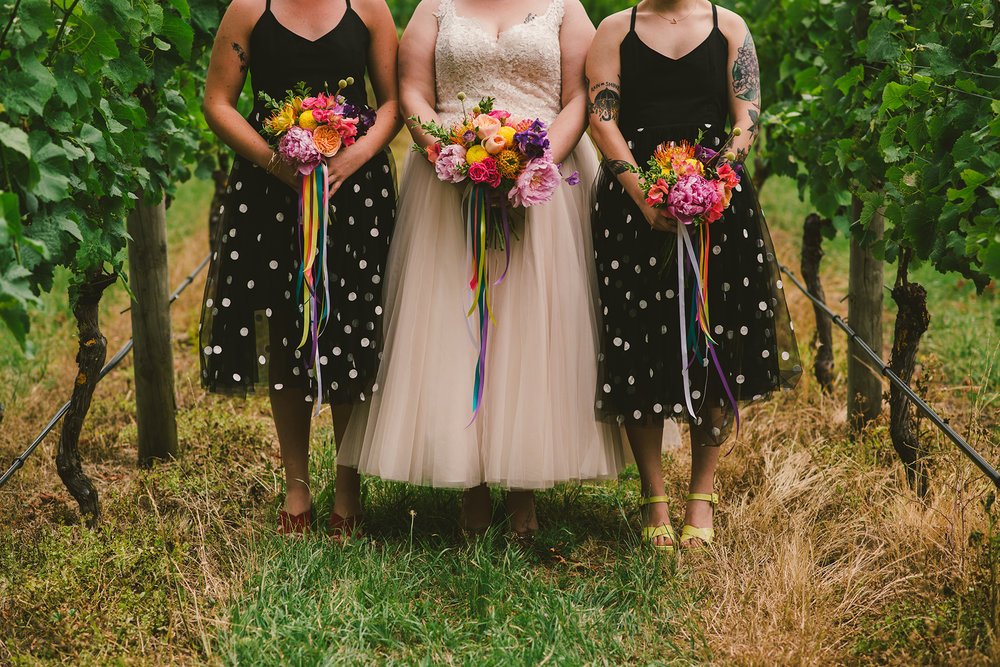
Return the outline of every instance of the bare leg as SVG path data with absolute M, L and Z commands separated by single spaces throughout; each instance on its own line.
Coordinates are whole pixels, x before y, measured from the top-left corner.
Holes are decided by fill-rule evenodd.
M 662 470 L 661 448 L 663 433 L 662 424 L 658 426 L 626 426 L 627 434 L 640 476 L 641 492 L 643 497 L 662 496 L 665 492 Z M 644 506 L 645 527 L 653 527 L 669 524 L 669 507 L 665 502 Z M 661 536 L 654 539 L 654 545 L 665 546 L 672 544 L 668 536 Z
M 289 389 L 278 391 L 272 389 L 270 393 L 272 412 L 279 441 L 282 461 L 285 470 L 286 486 L 285 511 L 291 515 L 299 515 L 310 509 L 309 471 L 308 466 L 312 403 L 306 402 L 304 392 Z
M 518 536 L 529 536 L 538 530 L 538 522 L 536 512 L 534 492 L 529 490 L 512 490 L 507 493 L 506 503 L 510 519 L 510 528 Z
M 336 471 L 334 512 L 344 518 L 349 518 L 361 514 L 362 510 L 360 499 L 360 475 L 357 469 L 351 467 L 338 464 Z M 351 404 L 332 406 L 332 413 L 337 451 L 339 452 L 353 408 Z
M 692 427 L 691 432 L 691 447 L 692 465 L 689 492 L 711 494 L 714 490 L 714 480 L 720 454 L 720 447 L 716 446 L 710 430 L 713 419 L 707 419 L 701 427 Z M 713 509 L 709 501 L 695 500 L 686 503 L 685 523 L 699 528 L 708 528 L 713 526 Z M 701 540 L 695 538 L 684 543 L 689 546 L 701 546 Z
M 472 488 L 466 489 L 463 496 L 462 513 L 460 522 L 463 530 L 472 533 L 484 533 L 491 523 L 492 513 L 492 505 L 488 486 L 484 483 Z

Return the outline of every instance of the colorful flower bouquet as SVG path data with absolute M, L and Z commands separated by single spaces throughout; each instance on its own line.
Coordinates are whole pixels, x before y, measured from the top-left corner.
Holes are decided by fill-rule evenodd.
M 349 103 L 340 92 L 354 83 L 353 77 L 339 81 L 338 93 L 319 93 L 314 96 L 302 82 L 283 99 L 277 100 L 261 92 L 261 98 L 271 113 L 263 124 L 263 133 L 275 150 L 275 161 L 279 159 L 293 166 L 302 179 L 299 197 L 299 233 L 301 252 L 297 284 L 297 295 L 303 306 L 303 332 L 297 350 L 311 341 L 309 361 L 316 374 L 316 411 L 320 409 L 322 380 L 320 374 L 318 338 L 330 315 L 329 278 L 326 249 L 330 220 L 327 158 L 333 157 L 343 148 L 350 146 L 367 133 L 375 121 L 375 111 L 366 105 Z M 273 163 L 267 166 L 270 172 L 273 168 Z
M 484 97 L 469 112 L 465 111 L 465 93 L 458 93 L 463 107 L 463 119 L 449 128 L 435 122 L 423 122 L 417 117 L 410 118 L 426 133 L 437 140 L 430 148 L 413 147 L 432 163 L 439 180 L 454 184 L 469 183 L 467 194 L 463 200 L 468 231 L 467 241 L 471 266 L 470 288 L 473 295 L 469 316 L 479 309 L 479 361 L 477 365 L 473 401 L 473 420 L 477 412 L 482 398 L 489 324 L 493 317 L 489 292 L 491 285 L 498 285 L 505 279 L 510 262 L 510 244 L 513 231 L 512 219 L 526 208 L 548 202 L 562 179 L 559 166 L 552 159 L 546 125 L 543 121 L 514 118 L 508 111 L 494 108 L 494 98 Z M 506 265 L 500 277 L 494 282 L 490 279 L 486 250 L 498 247 L 506 252 Z M 579 182 L 579 175 L 575 173 L 565 180 L 572 186 Z
M 718 361 L 709 316 L 708 289 L 711 242 L 710 224 L 720 220 L 731 202 L 733 191 L 740 188 L 741 166 L 733 166 L 734 154 L 726 151 L 733 138 L 740 135 L 740 128 L 735 128 L 719 152 L 702 145 L 700 134 L 696 145 L 687 141 L 663 143 L 656 148 L 645 169 L 634 167 L 647 204 L 653 208 L 660 209 L 677 222 L 677 243 L 669 250 L 676 254 L 679 331 L 688 333 L 679 335 L 685 400 L 691 417 L 697 416 L 692 403 L 688 369 L 693 360 L 688 352 L 702 359 L 710 358 L 720 377 L 722 386 L 733 408 L 738 429 L 739 423 L 738 406 Z M 690 274 L 693 284 L 691 305 L 694 321 L 688 322 L 685 309 L 685 276 Z M 696 252 L 687 227 L 696 228 L 699 239 L 699 253 Z

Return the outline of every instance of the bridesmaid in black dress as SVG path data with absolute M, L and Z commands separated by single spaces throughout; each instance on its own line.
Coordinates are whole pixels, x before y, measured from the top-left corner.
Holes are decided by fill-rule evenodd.
M 214 45 L 206 83 L 204 113 L 211 128 L 237 155 L 229 180 L 222 221 L 206 287 L 200 334 L 202 384 L 210 391 L 245 396 L 259 388 L 268 390 L 286 474 L 286 499 L 278 524 L 280 533 L 303 533 L 312 523 L 308 470 L 308 443 L 317 376 L 322 377 L 321 398 L 331 404 L 338 447 L 353 404 L 367 399 L 375 381 L 381 345 L 381 284 L 395 212 L 394 174 L 388 144 L 401 128 L 396 79 L 397 33 L 385 0 L 234 0 L 223 17 Z M 337 81 L 353 77 L 354 83 L 342 92 L 350 103 L 367 103 L 365 73 L 369 75 L 377 101 L 377 120 L 366 136 L 328 160 L 332 210 L 330 239 L 327 245 L 332 311 L 330 321 L 319 339 L 321 372 L 317 375 L 297 346 L 302 336 L 302 306 L 294 294 L 299 252 L 297 229 L 299 177 L 279 159 L 259 133 L 267 113 L 258 95 L 261 91 L 279 100 L 300 81 L 316 92 L 337 90 Z M 358 475 L 354 468 L 338 466 L 334 509 L 327 524 L 332 533 L 343 538 L 357 531 L 361 513 Z M 255 103 L 247 119 L 237 113 L 236 104 L 249 72 Z
M 639 469 L 645 508 L 643 538 L 659 550 L 672 551 L 677 541 L 670 524 L 662 476 L 660 450 L 664 418 L 687 418 L 691 425 L 692 471 L 681 546 L 701 546 L 713 540 L 714 477 L 720 446 L 734 427 L 734 409 L 711 358 L 699 354 L 689 366 L 690 394 L 685 396 L 679 336 L 688 334 L 679 322 L 677 297 L 691 303 L 691 275 L 682 294 L 677 294 L 675 221 L 646 205 L 636 177 L 627 165 L 644 166 L 659 143 L 670 140 L 696 142 L 701 130 L 703 146 L 720 149 L 733 126 L 743 130 L 732 146 L 737 162 L 744 161 L 757 133 L 760 108 L 759 67 L 747 24 L 737 15 L 705 0 L 644 0 L 635 7 L 606 18 L 600 25 L 587 62 L 591 132 L 606 160 L 596 188 L 592 225 L 604 322 L 601 367 L 596 403 L 598 414 L 624 423 Z M 746 173 L 722 219 L 712 224 L 707 287 L 718 363 L 736 403 L 743 405 L 795 384 L 801 370 L 772 244 L 750 179 Z M 689 415 L 688 398 L 696 413 Z

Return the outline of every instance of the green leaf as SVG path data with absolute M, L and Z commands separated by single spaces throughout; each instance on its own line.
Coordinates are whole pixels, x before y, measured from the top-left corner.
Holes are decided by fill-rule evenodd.
M 10 149 L 19 153 L 27 158 L 31 159 L 31 150 L 28 141 L 28 136 L 24 131 L 19 128 L 0 122 L 0 144 Z
M 882 98 L 882 106 L 883 110 L 895 111 L 902 107 L 905 103 L 909 87 L 895 82 L 890 82 L 884 87 Z
M 192 27 L 180 17 L 168 14 L 164 16 L 163 23 L 162 33 L 166 40 L 176 46 L 181 57 L 189 59 L 191 56 L 194 34 Z

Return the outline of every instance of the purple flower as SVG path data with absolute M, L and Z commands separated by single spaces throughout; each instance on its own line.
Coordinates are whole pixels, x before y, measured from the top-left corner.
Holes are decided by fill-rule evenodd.
M 472 130 L 468 130 L 462 134 L 462 138 L 463 142 L 467 144 L 472 144 L 476 138 L 476 134 Z
M 578 185 L 580 181 L 579 172 L 575 171 L 569 176 L 565 180 L 568 184 L 572 186 Z
M 550 145 L 544 123 L 536 119 L 527 129 L 514 135 L 514 141 L 522 153 L 530 159 L 541 158 L 549 148 Z
M 695 148 L 695 158 L 704 163 L 706 163 L 716 157 L 718 153 L 712 149 L 698 144 Z
M 358 136 L 362 136 L 374 125 L 376 118 L 376 111 L 367 105 L 356 105 L 349 102 L 343 105 L 343 116 L 348 117 L 357 117 L 358 121 L 357 125 L 358 131 Z
M 718 201 L 721 195 L 717 186 L 699 175 L 692 174 L 683 177 L 671 188 L 667 200 L 667 211 L 671 217 L 684 224 L 691 224 L 695 219 L 709 211 Z
M 466 149 L 460 145 L 456 144 L 453 144 L 443 147 L 434 165 L 437 174 L 440 180 L 451 183 L 458 183 L 466 180 L 466 175 L 462 172 L 461 168 L 465 163 Z
M 313 143 L 312 135 L 309 131 L 297 126 L 292 126 L 279 141 L 279 152 L 283 158 L 292 164 L 301 175 L 309 175 L 319 164 L 323 158 Z
M 543 157 L 529 161 L 517 179 L 513 187 L 508 194 L 508 198 L 515 207 L 528 207 L 548 201 L 559 184 L 561 179 L 558 168 L 551 160 Z

